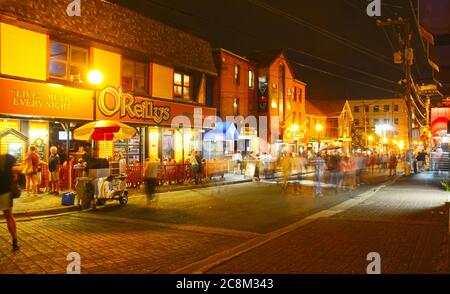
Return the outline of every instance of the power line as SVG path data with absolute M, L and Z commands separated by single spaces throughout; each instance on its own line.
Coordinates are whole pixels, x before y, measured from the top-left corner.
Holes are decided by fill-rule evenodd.
M 282 16 L 300 25 L 310 29 L 338 42 L 359 52 L 376 59 L 398 70 L 399 68 L 392 65 L 391 61 L 384 56 L 370 49 L 345 38 L 328 31 L 283 11 L 261 2 L 257 0 L 246 0 L 249 2 L 257 6 L 275 14 Z
M 319 72 L 336 77 L 357 83 L 363 85 L 381 90 L 387 92 L 393 93 L 396 94 L 397 92 L 380 87 L 367 83 L 356 80 L 336 74 L 320 69 L 304 64 L 297 62 L 291 62 L 294 64 L 298 66 L 306 68 Z
M 288 48 L 288 50 L 290 50 L 319 60 L 328 63 L 347 69 L 353 71 L 375 78 L 382 80 L 389 83 L 396 84 L 397 86 L 397 83 L 393 81 L 380 76 L 363 71 L 346 65 L 339 64 L 330 60 L 320 57 L 314 55 L 303 51 L 298 49 Z

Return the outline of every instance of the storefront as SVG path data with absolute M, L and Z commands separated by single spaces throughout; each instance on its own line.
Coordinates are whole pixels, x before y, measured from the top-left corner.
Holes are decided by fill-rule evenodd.
M 63 160 L 67 159 L 67 151 L 78 146 L 78 142 L 73 142 L 68 128 L 93 119 L 93 92 L 89 90 L 65 87 L 58 85 L 0 78 L 0 120 L 0 152 L 14 155 L 17 159 L 19 164 L 22 164 L 29 146 L 34 144 L 42 161 L 47 162 L 50 146 L 59 146 L 59 152 L 63 155 Z
M 192 151 L 209 152 L 210 148 L 205 148 L 206 144 L 202 141 L 204 129 L 210 129 L 214 126 L 216 109 L 195 105 L 191 103 L 170 101 L 163 99 L 159 99 L 122 93 L 114 87 L 106 87 L 97 94 L 96 107 L 96 120 L 115 120 L 135 126 L 139 131 L 137 136 L 133 140 L 108 142 L 106 147 L 100 142 L 98 149 L 100 156 L 106 158 L 114 155 L 114 151 L 122 151 L 130 164 L 136 163 L 149 158 L 156 158 L 166 162 L 183 162 L 188 158 Z

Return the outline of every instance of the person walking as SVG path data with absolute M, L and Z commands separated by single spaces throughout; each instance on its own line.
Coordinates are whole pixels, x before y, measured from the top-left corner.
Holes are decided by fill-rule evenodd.
M 49 194 L 52 194 L 59 195 L 60 179 L 60 169 L 61 165 L 57 147 L 53 146 L 50 149 L 50 155 L 49 159 L 48 168 L 50 175 L 50 180 L 49 178 L 50 186 L 50 190 Z
M 281 166 L 283 174 L 283 178 L 282 187 L 283 189 L 287 189 L 289 181 L 289 178 L 291 174 L 292 168 L 292 158 L 290 154 L 284 154 L 281 159 Z
M 5 155 L 0 155 L 0 209 L 3 213 L 7 223 L 7 227 L 12 239 L 12 250 L 14 251 L 19 250 L 17 235 L 17 231 L 16 224 L 13 214 L 13 197 L 17 197 L 20 196 L 20 190 L 13 191 L 16 186 L 14 176 L 12 170 L 13 165 L 15 164 L 16 160 L 12 155 L 7 154 Z M 12 195 L 16 193 L 19 195 Z
M 26 190 L 29 196 L 32 192 L 34 197 L 38 193 L 37 182 L 38 181 L 37 177 L 38 169 L 40 161 L 39 155 L 37 154 L 37 150 L 35 146 L 31 145 L 25 159 L 25 166 L 23 172 L 25 176 L 26 180 Z
M 154 158 L 152 159 L 147 159 L 144 167 L 143 174 L 144 179 L 145 183 L 146 199 L 147 205 L 150 205 L 153 200 L 154 200 L 154 194 L 156 189 L 157 183 L 158 170 L 160 162 L 158 158 Z
M 316 197 L 324 196 L 323 195 L 322 190 L 321 183 L 323 180 L 326 167 L 326 165 L 325 161 L 322 156 L 321 152 L 318 152 L 316 156 L 315 163 L 316 163 L 315 170 L 315 174 L 314 193 Z
M 196 151 L 192 151 L 191 155 L 189 159 L 192 166 L 192 170 L 194 175 L 195 183 L 195 184 L 199 184 L 200 171 L 201 167 L 201 163 L 200 156 L 197 156 L 197 155 Z
M 388 161 L 389 175 L 390 176 L 396 176 L 396 172 L 397 166 L 398 161 L 396 156 L 395 153 L 391 153 L 391 154 Z

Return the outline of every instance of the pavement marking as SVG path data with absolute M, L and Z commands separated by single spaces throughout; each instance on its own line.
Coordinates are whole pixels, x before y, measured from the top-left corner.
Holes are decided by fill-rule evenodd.
M 387 186 L 391 185 L 401 177 L 397 175 L 395 178 L 389 180 L 377 187 L 362 193 L 358 196 L 330 208 L 308 216 L 299 221 L 274 231 L 249 240 L 234 247 L 212 255 L 204 259 L 191 264 L 171 272 L 170 274 L 204 274 L 209 270 L 235 258 L 264 245 L 270 242 L 321 218 L 328 218 L 357 205 L 361 203 L 377 193 L 379 191 Z
M 179 224 L 157 222 L 148 220 L 138 219 L 130 219 L 125 217 L 107 216 L 92 215 L 82 214 L 72 214 L 71 217 L 85 219 L 89 219 L 102 220 L 106 221 L 140 225 L 161 227 L 176 230 L 193 232 L 207 234 L 236 237 L 240 238 L 249 239 L 256 238 L 262 235 L 258 233 L 238 230 L 204 226 L 200 226 Z

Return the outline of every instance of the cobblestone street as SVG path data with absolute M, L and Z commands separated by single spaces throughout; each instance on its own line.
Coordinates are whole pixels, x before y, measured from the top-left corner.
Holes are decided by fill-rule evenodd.
M 149 207 L 145 205 L 145 197 L 134 197 L 126 207 L 109 207 L 98 211 L 73 213 L 19 221 L 18 226 L 21 249 L 17 252 L 10 252 L 10 239 L 4 223 L 0 225 L 0 273 L 65 273 L 68 262 L 65 257 L 72 251 L 81 254 L 81 273 L 186 273 L 197 272 L 220 273 L 364 273 L 367 265 L 366 257 L 369 252 L 379 252 L 382 259 L 382 273 L 431 273 L 448 271 L 447 210 L 444 205 L 447 195 L 439 190 L 438 179 L 426 174 L 400 178 L 393 184 L 379 187 L 389 179 L 383 174 L 365 177 L 370 185 L 364 185 L 355 191 L 336 194 L 329 190 L 322 199 L 312 197 L 311 186 L 305 184 L 300 191 L 293 184 L 284 193 L 276 183 L 250 183 L 160 194 L 158 201 Z

